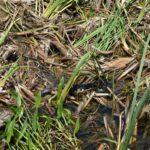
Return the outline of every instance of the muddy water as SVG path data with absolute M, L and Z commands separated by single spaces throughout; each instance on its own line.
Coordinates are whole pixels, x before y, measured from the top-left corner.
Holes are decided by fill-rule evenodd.
M 78 139 L 81 140 L 81 149 L 86 150 L 97 150 L 99 146 L 102 142 L 106 142 L 101 138 L 105 138 L 107 137 L 106 130 L 104 126 L 104 116 L 107 117 L 111 117 L 112 110 L 111 109 L 107 107 L 103 107 L 103 106 L 98 104 L 98 103 L 93 101 L 90 105 L 90 107 L 88 107 L 84 110 L 80 112 L 80 129 L 76 136 L 77 136 Z M 73 112 L 75 112 L 77 108 L 71 103 L 66 103 L 64 107 L 66 107 L 69 109 Z M 113 119 L 115 120 L 116 124 L 118 124 L 118 122 L 117 118 Z

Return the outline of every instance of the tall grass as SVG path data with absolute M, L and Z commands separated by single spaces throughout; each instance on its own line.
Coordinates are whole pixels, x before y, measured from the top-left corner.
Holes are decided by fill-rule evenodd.
M 61 105 L 62 105 L 65 99 L 69 92 L 69 91 L 73 85 L 77 78 L 85 63 L 87 63 L 87 61 L 91 58 L 92 54 L 93 53 L 89 52 L 87 53 L 83 56 L 81 58 L 73 72 L 69 80 L 62 91 L 59 97 L 58 96 L 59 105 L 57 106 L 62 108 L 62 106 L 58 106 Z M 59 111 L 59 117 L 62 117 L 62 111 Z
M 87 35 L 86 35 L 81 39 L 74 44 L 74 47 L 78 47 L 92 40 L 94 41 L 94 44 L 98 49 L 103 50 L 109 50 L 118 40 L 118 39 L 122 37 L 125 30 L 125 22 L 124 18 L 122 14 L 123 11 L 119 9 L 118 9 L 114 15 L 112 13 L 106 22 L 103 26 L 99 27 L 98 28 Z
M 43 150 L 48 149 L 48 150 L 55 149 L 71 149 L 75 147 L 77 148 L 78 147 L 76 139 L 73 135 L 73 131 L 72 130 L 72 135 L 69 129 L 66 125 L 56 118 L 52 118 L 52 117 L 48 115 L 40 114 L 39 111 L 41 104 L 41 96 L 39 92 L 36 97 L 34 107 L 34 112 L 31 111 L 33 111 L 30 107 L 30 111 L 27 106 L 27 105 L 23 99 L 19 96 L 19 93 L 13 91 L 12 96 L 17 102 L 17 107 L 11 107 L 14 112 L 15 116 L 10 120 L 7 123 L 5 131 L 4 138 L 6 141 L 7 146 L 8 145 L 9 149 L 20 149 L 39 150 L 39 149 Z
M 129 144 L 129 142 L 133 133 L 133 131 L 137 122 L 138 117 L 142 110 L 144 106 L 147 103 L 148 99 L 149 95 L 150 97 L 150 86 L 148 87 L 146 91 L 142 97 L 138 102 L 137 97 L 137 96 L 139 89 L 140 81 L 143 67 L 144 63 L 144 61 L 146 53 L 150 40 L 150 33 L 149 36 L 148 36 L 146 44 L 143 51 L 143 55 L 142 57 L 140 66 L 137 79 L 136 85 L 133 98 L 131 106 L 129 113 L 129 121 L 128 121 L 126 130 L 121 141 L 120 150 L 126 150 Z

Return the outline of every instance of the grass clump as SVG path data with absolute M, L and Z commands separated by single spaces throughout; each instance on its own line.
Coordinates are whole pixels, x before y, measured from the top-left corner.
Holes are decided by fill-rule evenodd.
M 112 13 L 106 22 L 103 26 L 99 27 L 94 31 L 86 35 L 81 39 L 74 44 L 74 47 L 78 47 L 86 43 L 86 42 L 90 42 L 93 38 L 94 42 L 93 42 L 95 46 L 95 47 L 99 48 L 98 49 L 106 51 L 106 50 L 110 50 L 110 49 L 118 40 L 118 39 L 122 37 L 124 32 L 125 32 L 125 20 L 122 14 L 122 10 L 118 10 L 114 15 Z
M 55 149 L 71 149 L 75 147 L 77 148 L 78 147 L 76 139 L 71 132 L 69 127 L 67 123 L 67 119 L 66 118 L 66 123 L 55 118 L 55 119 L 49 116 L 51 115 L 43 115 L 39 113 L 39 110 L 41 106 L 41 98 L 40 93 L 36 96 L 33 113 L 26 106 L 27 106 L 22 100 L 18 93 L 14 92 L 13 91 L 12 96 L 12 97 L 16 99 L 18 104 L 17 107 L 11 107 L 14 112 L 15 116 L 10 120 L 7 123 L 5 131 L 4 138 L 6 141 L 7 146 L 8 145 L 9 149 L 26 149 L 33 150 L 43 149 L 41 150 L 50 149 L 48 150 Z
M 139 90 L 140 80 L 141 76 L 144 63 L 144 61 L 145 57 L 149 42 L 150 42 L 150 36 L 149 34 L 147 41 L 147 42 L 144 48 L 143 53 L 142 60 L 141 58 L 141 63 L 138 74 L 136 85 L 133 98 L 131 106 L 129 113 L 129 121 L 127 123 L 127 127 L 124 135 L 123 136 L 120 147 L 120 150 L 126 150 L 129 144 L 129 142 L 133 133 L 135 126 L 137 122 L 137 120 L 140 114 L 141 113 L 144 106 L 145 105 L 147 104 L 149 96 L 150 90 L 150 86 L 148 87 L 143 96 L 138 102 L 137 99 L 137 95 Z
M 58 95 L 60 96 L 56 97 L 59 99 L 57 100 L 59 103 L 58 108 L 61 108 L 59 109 L 58 109 L 59 113 L 59 117 L 62 117 L 62 108 L 63 103 L 65 99 L 69 92 L 69 91 L 73 85 L 77 78 L 80 72 L 87 61 L 91 58 L 92 54 L 93 53 L 89 52 L 87 53 L 83 56 L 81 58 L 73 72 L 69 80 L 65 86 L 63 90 L 62 89 L 61 87 L 62 92 L 59 91 Z M 61 109 L 61 111 L 59 111 L 60 109 Z
M 54 0 L 53 2 L 49 2 L 49 3 L 43 14 L 44 18 L 45 17 L 51 18 L 50 19 L 55 17 L 56 16 L 61 12 L 68 8 L 70 6 L 71 6 L 74 1 L 75 0 L 68 0 L 70 1 L 66 0 Z

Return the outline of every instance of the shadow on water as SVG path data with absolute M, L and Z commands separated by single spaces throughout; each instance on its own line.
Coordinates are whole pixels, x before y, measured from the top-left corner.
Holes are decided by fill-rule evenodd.
M 77 138 L 82 141 L 81 146 L 83 150 L 97 150 L 100 144 L 101 143 L 105 143 L 107 142 L 103 139 L 101 138 L 106 138 L 107 136 L 104 123 L 104 116 L 111 117 L 112 110 L 110 108 L 102 106 L 95 102 L 94 102 L 89 106 L 91 107 L 87 107 L 85 111 L 80 112 L 80 129 L 78 133 L 76 135 Z M 75 111 L 75 107 L 73 107 L 71 103 L 69 104 L 65 104 L 65 107 L 69 108 L 70 110 Z M 116 122 L 114 123 L 118 125 L 118 121 L 119 122 L 117 117 L 116 116 L 113 120 Z
M 119 123 L 119 119 L 117 115 L 113 115 L 112 117 L 112 107 L 104 106 L 100 104 L 96 101 L 92 101 L 84 110 L 79 112 L 80 120 L 80 129 L 76 136 L 81 142 L 81 148 L 84 150 L 97 150 L 101 143 L 109 143 L 103 138 L 113 139 L 108 136 L 108 134 L 106 130 L 106 125 L 103 118 L 107 118 L 107 122 L 109 125 L 113 133 L 114 138 L 117 142 L 118 137 Z M 150 146 L 149 142 L 150 140 L 150 125 L 149 127 L 148 122 L 150 123 L 147 119 L 143 120 L 140 120 L 138 124 L 138 131 L 137 135 L 138 135 L 137 139 L 136 144 L 132 144 L 130 145 L 131 149 L 136 149 L 135 148 L 140 150 L 145 149 L 147 150 Z M 97 83 L 92 84 L 76 84 L 70 91 L 69 95 L 75 95 L 76 97 L 76 91 L 79 89 L 86 89 L 91 88 L 101 93 L 101 92 L 108 93 L 106 86 L 104 83 L 100 82 L 102 84 L 98 84 L 98 87 L 102 87 L 103 88 L 98 90 L 97 86 L 94 85 Z M 77 110 L 77 106 L 71 101 L 66 101 L 64 104 L 64 108 L 70 109 L 69 110 L 73 113 L 71 114 L 75 114 Z M 124 83 L 122 81 L 120 85 L 119 83 L 119 87 L 116 87 L 115 92 L 116 95 L 120 94 L 123 89 Z M 112 96 L 108 96 L 108 101 L 112 101 L 113 97 Z M 106 85 L 108 86 L 112 89 L 111 85 L 113 85 L 110 83 Z M 56 114 L 57 110 L 55 110 L 54 113 L 56 117 Z M 121 112 L 124 111 L 121 107 L 120 109 Z M 112 143 L 112 147 L 115 149 L 114 145 Z M 124 120 L 124 116 L 122 122 L 126 121 Z M 125 126 L 123 124 L 124 128 L 123 130 L 125 130 Z M 48 91 L 49 93 L 49 88 Z M 122 134 L 123 136 L 123 131 Z
M 138 136 L 137 145 L 136 149 L 139 150 L 149 150 L 150 148 L 150 120 L 149 116 L 147 116 L 143 117 L 143 118 L 139 120 L 137 128 L 138 128 L 138 134 L 137 132 Z

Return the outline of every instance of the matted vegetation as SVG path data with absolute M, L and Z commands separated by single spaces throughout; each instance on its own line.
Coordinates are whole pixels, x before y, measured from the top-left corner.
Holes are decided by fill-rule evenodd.
M 1 111 L 0 120 L 0 149 L 50 150 L 57 149 L 89 149 L 94 150 L 115 149 L 119 150 L 134 149 L 149 149 L 150 125 L 150 112 L 149 95 L 150 91 L 149 80 L 150 63 L 149 59 L 150 49 L 150 29 L 149 25 L 150 21 L 150 0 L 138 1 L 87 0 L 83 1 L 77 0 L 23 0 L 19 1 L 15 0 L 7 0 L 0 3 L 0 29 L 1 33 L 0 42 L 0 104 Z

